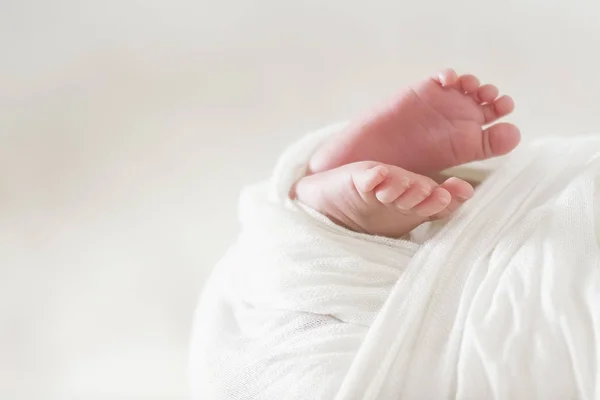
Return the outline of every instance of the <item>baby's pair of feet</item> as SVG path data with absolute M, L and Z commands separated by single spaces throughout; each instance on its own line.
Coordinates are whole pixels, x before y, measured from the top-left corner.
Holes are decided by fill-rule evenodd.
M 481 85 L 474 75 L 459 76 L 452 70 L 444 70 L 436 76 L 425 80 L 405 90 L 385 107 L 350 125 L 346 130 L 331 138 L 314 154 L 309 164 L 309 174 L 297 182 L 293 193 L 299 201 L 317 210 L 335 222 L 357 232 L 392 237 L 401 237 L 424 222 L 447 217 L 473 196 L 474 190 L 468 182 L 454 177 L 439 183 L 430 178 L 447 168 L 508 153 L 518 145 L 521 135 L 514 125 L 506 123 L 490 124 L 514 111 L 514 103 L 509 96 L 498 97 L 499 91 L 494 85 Z

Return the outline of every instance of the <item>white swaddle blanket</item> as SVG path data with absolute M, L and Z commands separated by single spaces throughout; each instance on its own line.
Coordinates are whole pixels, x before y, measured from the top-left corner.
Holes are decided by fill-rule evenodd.
M 217 266 L 205 289 L 198 308 L 190 362 L 191 382 L 196 399 L 311 399 L 596 399 L 600 398 L 600 256 L 596 234 L 600 164 L 600 138 L 550 139 L 523 146 L 479 187 L 474 198 L 423 244 L 374 237 L 349 232 L 286 197 L 292 184 L 304 173 L 308 158 L 321 141 L 339 125 L 309 135 L 284 153 L 270 181 L 246 189 L 240 203 L 242 231 L 236 243 Z

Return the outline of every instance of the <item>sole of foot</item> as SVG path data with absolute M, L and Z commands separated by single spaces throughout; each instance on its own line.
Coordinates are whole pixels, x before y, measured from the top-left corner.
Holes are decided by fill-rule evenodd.
M 454 70 L 447 69 L 405 89 L 384 105 L 351 123 L 345 130 L 327 140 L 315 153 L 308 164 L 311 173 L 323 172 L 350 163 L 369 160 L 397 166 L 420 174 L 427 175 L 463 164 L 507 154 L 517 146 L 520 140 L 520 133 L 517 127 L 509 123 L 496 123 L 499 119 L 509 115 L 514 109 L 513 99 L 506 95 L 499 97 L 499 89 L 491 84 L 481 85 L 478 78 L 470 74 L 458 76 Z

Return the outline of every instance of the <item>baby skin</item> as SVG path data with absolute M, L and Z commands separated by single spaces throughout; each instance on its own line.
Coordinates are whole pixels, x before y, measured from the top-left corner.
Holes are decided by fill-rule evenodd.
M 514 103 L 509 96 L 498 97 L 499 91 L 494 85 L 481 85 L 474 75 L 459 76 L 449 68 L 403 91 L 387 105 L 350 124 L 347 129 L 332 137 L 319 148 L 309 162 L 309 173 L 296 183 L 293 195 L 302 203 L 315 209 L 336 223 L 357 232 L 396 238 L 403 236 L 424 222 L 447 217 L 473 196 L 474 190 L 470 184 L 458 178 L 450 178 L 440 184 L 432 178 L 444 169 L 470 162 L 503 155 L 513 150 L 521 140 L 519 130 L 511 123 L 493 123 L 514 111 Z

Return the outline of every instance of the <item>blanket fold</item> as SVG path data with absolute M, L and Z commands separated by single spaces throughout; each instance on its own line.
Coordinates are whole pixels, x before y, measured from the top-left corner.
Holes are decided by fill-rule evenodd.
M 335 225 L 318 213 L 287 198 L 292 185 L 305 173 L 309 157 L 323 140 L 344 126 L 339 124 L 308 135 L 283 153 L 270 180 L 245 188 L 240 201 L 241 234 L 217 267 L 205 287 L 197 312 L 192 345 L 190 376 L 195 399 L 440 399 L 453 398 L 519 399 L 600 398 L 598 363 L 600 354 L 600 260 L 597 240 L 598 188 L 600 137 L 546 140 L 523 146 L 479 187 L 474 198 L 421 246 L 414 243 L 354 233 Z

